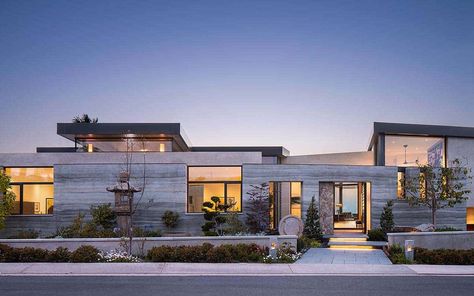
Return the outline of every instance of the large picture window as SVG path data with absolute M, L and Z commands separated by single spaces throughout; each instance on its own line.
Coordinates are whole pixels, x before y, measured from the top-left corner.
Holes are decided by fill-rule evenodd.
M 242 194 L 241 178 L 242 180 L 241 166 L 238 167 L 188 167 L 188 188 L 187 211 L 189 213 L 201 213 L 203 203 L 211 200 L 213 196 L 219 197 L 221 204 L 234 204 L 228 211 L 237 212 L 241 212 Z
M 29 167 L 10 167 L 5 168 L 5 172 L 11 179 L 11 189 L 16 196 L 12 215 L 38 215 L 53 214 L 54 202 L 54 169 L 50 167 L 33 168 Z
M 444 153 L 445 155 L 444 138 L 440 137 L 405 136 L 395 136 L 387 135 L 385 138 L 385 165 L 389 166 L 410 167 L 415 167 L 418 165 L 424 165 L 429 164 L 435 167 L 445 167 L 445 160 Z

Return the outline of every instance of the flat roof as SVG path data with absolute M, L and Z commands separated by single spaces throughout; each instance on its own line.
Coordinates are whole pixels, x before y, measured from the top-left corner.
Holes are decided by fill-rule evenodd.
M 122 138 L 125 136 L 132 137 L 145 137 L 151 139 L 172 138 L 179 147 L 184 151 L 189 151 L 190 143 L 180 123 L 57 123 L 57 134 L 72 141 L 83 139 L 111 139 Z
M 441 125 L 408 124 L 400 123 L 374 122 L 373 132 L 368 149 L 369 150 L 373 147 L 376 141 L 379 134 L 392 135 L 427 136 L 450 137 L 474 138 L 474 127 L 447 126 Z
M 223 146 L 197 146 L 191 148 L 191 151 L 198 152 L 261 152 L 263 156 L 273 156 L 284 157 L 289 156 L 289 151 L 282 146 Z

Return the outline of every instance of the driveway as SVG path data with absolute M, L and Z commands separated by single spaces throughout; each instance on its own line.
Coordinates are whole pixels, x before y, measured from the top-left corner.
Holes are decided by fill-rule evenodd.
M 312 264 L 316 263 L 329 264 L 366 264 L 387 265 L 391 265 L 390 261 L 383 251 L 378 249 L 368 250 L 369 249 L 351 250 L 336 249 L 324 248 L 310 248 L 295 264 Z

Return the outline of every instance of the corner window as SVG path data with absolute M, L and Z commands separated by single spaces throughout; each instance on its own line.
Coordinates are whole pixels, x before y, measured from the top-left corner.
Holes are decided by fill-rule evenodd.
M 415 167 L 419 165 L 424 165 L 429 164 L 434 167 L 445 167 L 445 161 L 444 152 L 445 150 L 443 137 L 402 136 L 393 136 L 387 135 L 385 138 L 385 165 L 389 166 L 410 167 Z
M 54 169 L 51 167 L 38 167 L 34 168 L 30 167 L 5 167 L 5 172 L 11 179 L 11 189 L 15 194 L 16 198 L 15 199 L 14 208 L 12 212 L 13 215 L 38 215 L 53 214 L 54 202 Z
M 211 201 L 211 197 L 219 197 L 220 203 L 234 205 L 227 211 L 237 212 L 241 212 L 242 196 L 242 185 L 241 181 L 242 177 L 241 166 L 237 167 L 188 167 L 188 186 L 187 209 L 187 213 L 202 213 L 202 206 L 204 202 Z

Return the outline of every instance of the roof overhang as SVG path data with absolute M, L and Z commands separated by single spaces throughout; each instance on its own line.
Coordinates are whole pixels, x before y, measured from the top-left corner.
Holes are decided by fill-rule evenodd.
M 465 138 L 474 138 L 474 127 L 445 126 L 439 125 L 408 124 L 379 122 L 374 122 L 374 127 L 373 132 L 368 149 L 370 151 L 375 144 L 377 140 L 378 135 L 382 134 L 387 135 L 397 135 L 420 136 L 456 137 Z
M 146 139 L 151 139 L 155 140 L 164 139 L 172 139 L 175 144 L 183 151 L 189 151 L 190 143 L 181 127 L 180 123 L 57 123 L 57 134 L 72 141 L 78 141 L 98 139 L 105 139 L 109 140 L 129 138 Z
M 270 156 L 285 157 L 289 156 L 289 151 L 285 148 L 281 146 L 236 146 L 232 147 L 226 146 L 198 146 L 196 147 L 192 147 L 190 151 L 199 152 L 261 152 L 263 156 Z

